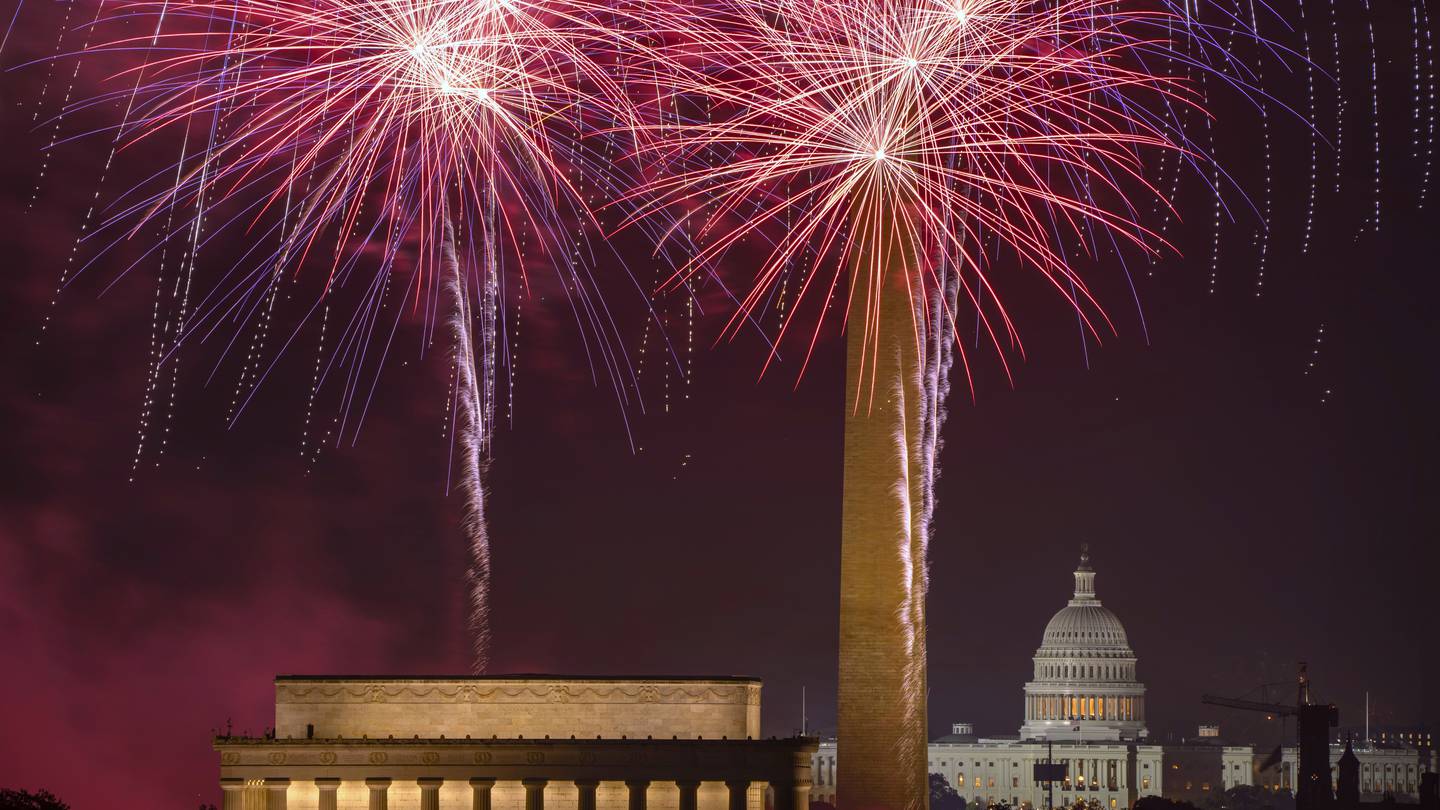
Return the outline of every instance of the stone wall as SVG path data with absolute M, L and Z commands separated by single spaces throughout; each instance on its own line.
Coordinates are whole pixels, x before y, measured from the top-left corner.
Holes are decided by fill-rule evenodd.
M 760 736 L 760 681 L 746 678 L 660 679 L 515 677 L 511 678 L 321 678 L 282 676 L 276 679 L 276 735 L 277 739 L 385 737 L 510 738 L 618 738 L 742 739 Z

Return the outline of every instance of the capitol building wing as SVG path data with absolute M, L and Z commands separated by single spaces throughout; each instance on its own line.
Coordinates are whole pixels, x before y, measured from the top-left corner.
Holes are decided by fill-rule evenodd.
M 1144 703 L 1145 686 L 1136 680 L 1136 660 L 1121 622 L 1096 596 L 1095 573 L 1085 552 L 1075 573 L 1074 598 L 1047 623 L 1041 645 L 1034 656 L 1034 679 L 1025 685 L 1024 723 L 1020 731 L 1021 739 L 1117 741 L 1134 741 L 1146 738 Z

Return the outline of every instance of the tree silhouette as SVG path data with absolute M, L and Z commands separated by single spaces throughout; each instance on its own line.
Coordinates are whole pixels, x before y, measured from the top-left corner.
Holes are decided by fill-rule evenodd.
M 1291 810 L 1294 806 L 1294 799 L 1289 791 L 1275 792 L 1248 785 L 1238 785 L 1218 794 L 1214 794 L 1206 798 L 1202 804 L 1202 810 Z
M 69 805 L 59 799 L 47 790 L 40 789 L 34 793 L 24 790 L 0 789 L 0 810 L 70 810 Z
M 967 803 L 948 782 L 944 774 L 930 773 L 929 778 L 930 810 L 965 810 Z
M 1175 801 L 1157 796 L 1146 796 L 1139 799 L 1135 804 L 1133 810 L 1198 810 L 1194 804 L 1187 802 Z

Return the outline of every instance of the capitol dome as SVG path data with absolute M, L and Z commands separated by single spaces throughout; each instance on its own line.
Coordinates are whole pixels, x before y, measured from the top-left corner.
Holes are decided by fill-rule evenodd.
M 1075 643 L 1082 643 L 1088 646 L 1107 646 L 1128 650 L 1127 638 L 1122 624 L 1113 612 L 1092 600 L 1091 604 L 1071 604 L 1056 613 L 1047 625 L 1043 639 L 1043 647 L 1060 647 Z
M 1136 658 L 1119 617 L 1102 605 L 1095 592 L 1095 572 L 1090 565 L 1088 550 L 1082 551 L 1080 566 L 1074 571 L 1075 589 L 1072 599 L 1048 622 L 1034 660 L 1034 679 L 1025 686 L 1025 721 L 1020 733 L 1023 739 L 1106 740 L 1138 740 L 1148 735 L 1144 723 L 1144 687 L 1136 678 Z

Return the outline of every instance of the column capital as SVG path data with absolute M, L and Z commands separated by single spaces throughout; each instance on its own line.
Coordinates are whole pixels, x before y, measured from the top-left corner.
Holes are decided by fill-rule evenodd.
M 373 789 L 387 788 L 392 784 L 392 779 L 388 777 L 368 777 L 364 780 L 366 786 Z
M 748 795 L 751 782 L 747 780 L 732 780 L 725 781 L 728 791 L 728 799 L 727 804 L 728 810 L 746 810 L 748 803 Z
M 266 777 L 264 780 L 264 786 L 268 789 L 279 789 L 288 788 L 291 782 L 290 778 L 282 777 Z
M 416 780 L 421 789 L 437 789 L 441 787 L 446 780 L 442 777 L 420 777 Z
M 700 782 L 692 779 L 690 780 L 675 780 L 679 791 L 679 797 L 678 810 L 698 810 L 698 789 Z
M 573 780 L 578 792 L 578 799 L 576 810 L 596 810 L 596 799 L 599 780 L 591 778 Z
M 646 810 L 648 799 L 648 788 L 651 780 L 639 780 L 631 779 L 624 781 L 628 791 L 627 802 L 627 810 Z
M 319 777 L 314 780 L 315 785 L 319 790 L 326 791 L 332 791 L 337 790 L 341 783 L 341 779 L 337 777 Z
M 472 810 L 492 810 L 492 790 L 497 780 L 493 777 L 473 777 L 468 780 L 472 790 Z
M 526 777 L 521 780 L 522 785 L 533 787 L 543 787 L 548 784 L 549 780 L 550 779 L 538 777 Z
M 220 778 L 220 787 L 226 791 L 240 790 L 244 788 L 244 780 L 241 778 Z

